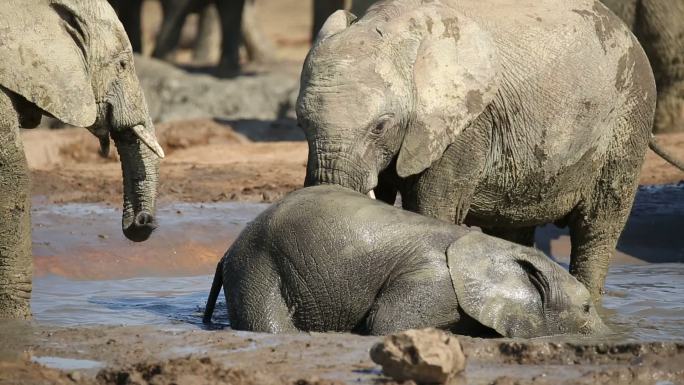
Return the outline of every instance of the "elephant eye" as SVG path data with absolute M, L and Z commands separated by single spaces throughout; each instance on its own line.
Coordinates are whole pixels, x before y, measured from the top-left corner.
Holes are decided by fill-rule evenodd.
M 390 120 L 392 116 L 390 115 L 384 115 L 374 127 L 371 131 L 372 131 L 373 134 L 377 135 L 381 135 L 386 129 L 389 126 Z
M 127 67 L 127 62 L 123 59 L 119 61 L 119 66 L 121 70 L 125 70 Z
M 585 313 L 589 313 L 589 312 L 591 308 L 590 304 L 584 304 L 583 306 L 583 310 Z

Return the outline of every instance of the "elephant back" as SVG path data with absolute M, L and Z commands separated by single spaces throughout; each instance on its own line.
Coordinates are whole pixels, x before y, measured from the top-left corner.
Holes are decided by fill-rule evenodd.
M 17 0 L 10 6 L 0 6 L 0 85 L 21 96 L 47 113 L 66 123 L 83 127 L 90 127 L 95 122 L 97 110 L 88 69 L 86 35 L 83 25 L 73 8 L 48 0 Z

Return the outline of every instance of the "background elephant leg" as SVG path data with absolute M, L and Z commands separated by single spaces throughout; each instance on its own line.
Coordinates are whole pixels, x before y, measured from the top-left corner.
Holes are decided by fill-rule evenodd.
M 482 231 L 486 234 L 510 241 L 521 245 L 530 247 L 534 246 L 536 226 L 531 226 L 529 227 L 512 228 L 496 227 L 490 227 L 482 228 Z
M 242 39 L 250 62 L 263 63 L 272 62 L 274 59 L 273 53 L 275 52 L 275 48 L 268 38 L 261 33 L 256 20 L 255 0 L 246 0 L 243 13 L 242 22 Z
M 459 309 L 453 287 L 447 272 L 442 276 L 435 276 L 431 273 L 432 282 L 426 282 L 425 277 L 400 277 L 390 282 L 377 298 L 371 309 L 365 322 L 365 330 L 355 330 L 363 334 L 380 335 L 390 334 L 404 330 L 429 327 L 448 328 L 452 327 L 458 320 Z
M 313 17 L 312 40 L 314 40 L 323 25 L 329 16 L 336 11 L 340 9 L 345 9 L 346 1 L 344 0 L 313 0 Z
M 170 59 L 171 54 L 177 46 L 180 39 L 182 28 L 188 15 L 192 10 L 194 5 L 192 0 L 162 0 L 163 18 L 162 25 L 158 34 L 152 56 L 161 59 Z
M 217 7 L 221 18 L 222 36 L 222 49 L 221 58 L 216 73 L 218 77 L 229 77 L 237 75 L 240 69 L 240 60 L 239 51 L 241 39 L 242 21 L 245 0 L 217 0 Z
M 646 52 L 654 72 L 658 91 L 658 97 L 654 128 L 654 132 L 684 131 L 684 1 L 642 0 L 638 2 L 634 32 Z
M 217 61 L 220 57 L 221 31 L 219 14 L 215 4 L 208 4 L 200 13 L 197 37 L 195 41 L 193 56 L 193 60 L 203 63 L 207 63 Z
M 0 90 L 0 252 L 0 318 L 30 318 L 30 304 L 32 269 L 30 214 L 29 172 L 20 137 L 16 115 L 9 97 Z
M 142 53 L 142 31 L 141 22 L 142 0 L 129 0 L 119 5 L 117 12 L 127 34 L 134 52 Z

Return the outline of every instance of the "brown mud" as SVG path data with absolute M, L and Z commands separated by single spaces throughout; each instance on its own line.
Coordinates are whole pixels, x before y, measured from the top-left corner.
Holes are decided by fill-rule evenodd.
M 388 383 L 377 366 L 369 359 L 368 351 L 380 338 L 340 334 L 305 334 L 277 336 L 243 332 L 169 329 L 163 330 L 151 327 L 52 328 L 21 326 L 21 331 L 27 336 L 23 343 L 33 361 L 50 363 L 49 357 L 70 357 L 68 364 L 62 364 L 62 373 L 30 363 L 26 356 L 0 363 L 0 384 L 20 383 L 25 384 L 60 383 L 139 384 L 190 384 L 211 383 L 250 384 L 254 383 L 277 384 Z M 593 343 L 589 341 L 533 341 L 485 340 L 459 336 L 468 363 L 459 384 L 678 384 L 683 377 L 684 343 Z M 17 332 L 17 327 L 4 326 L 2 332 Z M 144 377 L 146 382 L 125 382 L 126 378 L 132 379 Z
M 209 120 L 192 120 L 158 124 L 157 129 L 161 143 L 168 155 L 161 164 L 160 202 L 209 202 L 232 201 L 272 202 L 303 185 L 308 148 L 305 141 L 254 141 L 235 131 L 232 126 Z M 42 196 L 45 203 L 98 202 L 120 205 L 122 192 L 120 166 L 114 150 L 108 159 L 101 159 L 97 154 L 98 144 L 96 138 L 83 129 L 74 128 L 59 130 L 24 130 L 23 137 L 32 176 L 32 191 L 34 196 Z M 684 179 L 684 174 L 649 151 L 642 171 L 641 184 L 676 183 Z M 659 142 L 678 157 L 684 160 L 684 133 L 658 136 Z M 288 135 L 299 128 L 274 122 L 273 131 Z M 248 124 L 240 130 L 246 131 L 250 129 Z M 262 137 L 275 135 L 271 131 Z

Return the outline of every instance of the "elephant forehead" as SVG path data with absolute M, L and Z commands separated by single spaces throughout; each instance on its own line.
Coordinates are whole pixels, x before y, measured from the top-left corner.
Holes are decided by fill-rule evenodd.
M 351 126 L 355 127 L 367 124 L 383 111 L 386 99 L 382 89 L 362 82 L 353 81 L 321 84 L 316 83 L 310 84 L 303 90 L 298 103 L 300 117 L 311 121 L 334 126 Z

